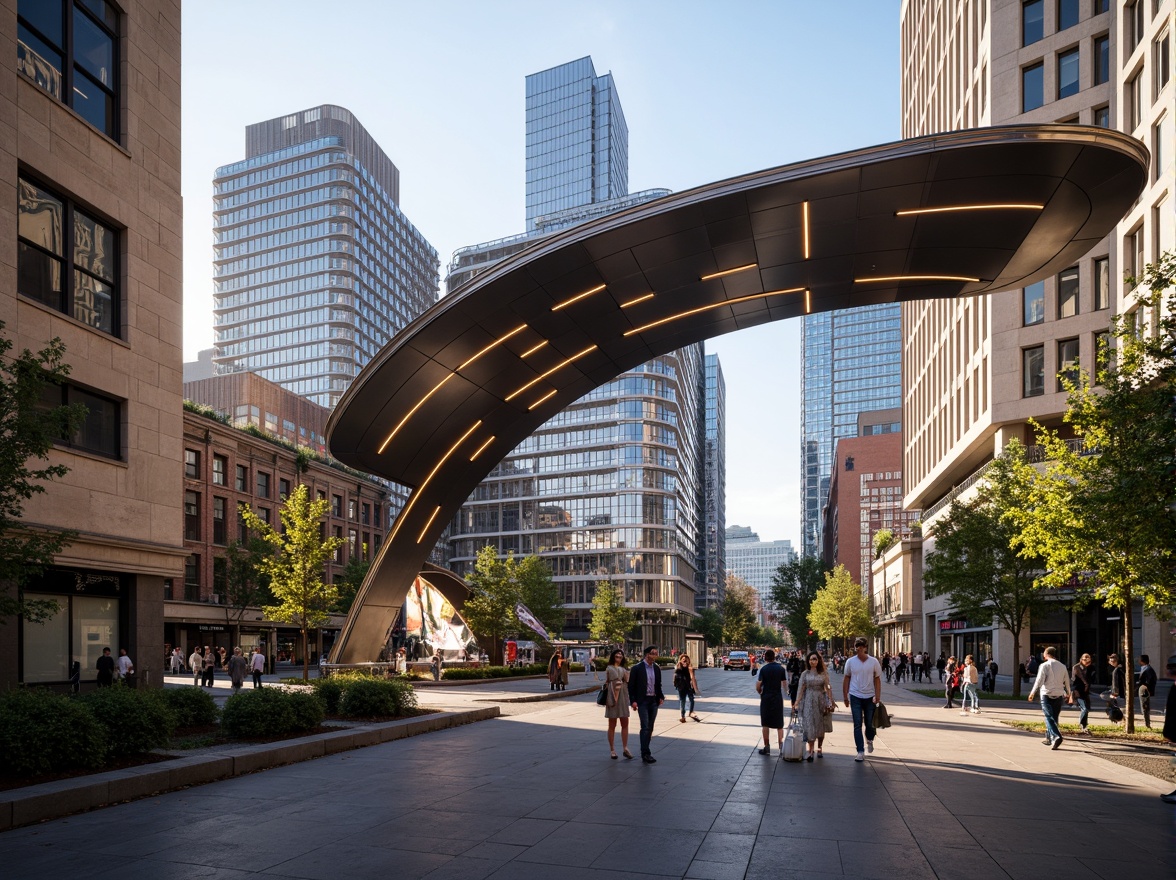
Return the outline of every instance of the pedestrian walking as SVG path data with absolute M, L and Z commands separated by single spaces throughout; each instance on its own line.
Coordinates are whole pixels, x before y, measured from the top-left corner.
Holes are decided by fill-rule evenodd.
M 202 686 L 211 688 L 214 687 L 215 677 L 216 655 L 212 650 L 210 646 L 204 646 L 204 652 L 202 660 L 203 675 Z
M 1141 654 L 1139 658 L 1140 669 L 1138 679 L 1138 696 L 1142 713 L 1146 727 L 1151 728 L 1151 699 L 1154 695 L 1158 684 L 1156 671 L 1150 666 L 1149 655 Z
M 764 746 L 758 751 L 762 755 L 770 755 L 770 731 L 774 729 L 777 733 L 778 743 L 782 755 L 784 734 L 783 697 L 783 684 L 788 673 L 785 668 L 777 662 L 774 650 L 769 649 L 765 654 L 765 663 L 761 668 L 757 677 L 756 690 L 760 697 L 760 718 Z M 798 688 L 800 676 L 797 676 Z
M 974 655 L 969 654 L 965 656 L 964 667 L 961 673 L 962 695 L 961 702 L 962 710 L 959 715 L 980 714 L 978 695 L 979 674 L 974 661 Z
M 645 763 L 657 763 L 651 752 L 651 741 L 658 711 L 665 699 L 661 679 L 661 672 L 656 662 L 660 650 L 654 646 L 646 646 L 642 662 L 635 665 L 629 674 L 628 689 L 631 709 L 638 713 L 640 724 L 639 740 L 642 759 Z
M 407 674 L 407 661 L 405 648 L 401 647 L 395 652 L 393 663 L 393 672 L 397 675 L 403 676 Z
M 253 685 L 254 689 L 262 687 L 262 676 L 264 672 L 266 659 L 264 654 L 260 648 L 254 650 L 250 660 L 250 667 L 252 675 Z
M 104 688 L 112 686 L 116 667 L 115 660 L 112 656 L 110 648 L 108 647 L 103 649 L 102 655 L 98 657 L 96 662 L 97 680 L 97 687 Z
M 940 683 L 944 682 L 947 659 L 944 652 L 941 652 L 936 662 L 936 667 L 938 671 L 939 679 Z
M 1058 725 L 1063 699 L 1072 703 L 1073 699 L 1067 672 L 1063 664 L 1056 660 L 1056 651 L 1052 646 L 1044 648 L 1043 655 L 1044 660 L 1038 668 L 1033 686 L 1028 696 L 1028 701 L 1032 702 L 1039 692 L 1046 728 L 1046 738 L 1042 743 L 1057 751 L 1063 741 Z
M 834 709 L 834 700 L 829 677 L 822 658 L 817 652 L 812 652 L 807 657 L 808 669 L 801 675 L 797 701 L 792 707 L 795 713 L 799 709 L 804 740 L 808 747 L 807 761 L 812 762 L 814 757 L 823 758 L 823 740 L 831 725 L 831 715 Z
M 1091 700 L 1091 685 L 1089 673 L 1093 661 L 1089 653 L 1082 654 L 1078 663 L 1074 665 L 1071 671 L 1071 692 L 1080 710 L 1079 723 L 1081 733 L 1089 736 L 1088 722 Z
M 188 659 L 188 664 L 193 676 L 193 686 L 200 686 L 203 674 L 203 657 L 199 646 L 195 646 L 192 653 Z
M 1103 695 L 1110 705 L 1119 708 L 1119 699 L 1128 699 L 1124 670 L 1120 664 L 1118 653 L 1113 653 L 1108 656 L 1108 664 L 1110 668 L 1110 689 Z M 1121 721 L 1120 717 L 1112 720 Z
M 234 695 L 239 694 L 243 684 L 245 676 L 249 666 L 243 655 L 242 649 L 238 646 L 233 649 L 233 653 L 228 662 L 228 669 L 232 690 Z
M 685 723 L 687 715 L 695 721 L 700 721 L 695 711 L 695 700 L 699 693 L 695 672 L 692 667 L 689 655 L 684 653 L 680 657 L 675 668 L 673 683 L 679 695 L 680 709 L 680 723 Z
M 621 731 L 622 753 L 627 760 L 634 757 L 628 749 L 630 707 L 627 690 L 630 674 L 624 652 L 618 649 L 613 651 L 609 658 L 609 663 L 605 670 L 605 689 L 606 693 L 605 716 L 608 721 L 607 735 L 611 759 L 618 759 L 615 747 L 615 731 L 619 720 Z
M 442 661 L 439 651 L 433 654 L 429 662 L 434 681 L 439 682 L 442 676 Z
M 913 673 L 913 681 L 918 682 L 922 682 L 923 666 L 923 654 L 917 651 L 912 659 Z
M 959 686 L 960 677 L 955 656 L 947 658 L 945 669 L 945 703 L 943 708 L 948 709 L 954 708 L 953 702 L 955 693 Z
M 565 690 L 568 679 L 567 662 L 563 656 L 561 650 L 557 649 L 549 659 L 548 674 L 550 689 L 556 691 Z
M 796 650 L 786 657 L 778 656 L 778 662 L 785 666 L 787 673 L 789 696 L 789 702 L 794 704 L 799 686 L 800 676 L 804 670 L 803 656 L 801 650 Z M 786 658 L 787 662 L 783 662 Z
M 1166 666 L 1167 678 L 1174 680 L 1174 684 L 1169 690 L 1165 710 L 1164 724 L 1162 730 L 1162 737 L 1170 743 L 1176 744 L 1176 655 L 1172 655 L 1168 659 Z M 1160 797 L 1165 803 L 1176 804 L 1176 788 L 1171 792 Z M 1176 769 L 1176 758 L 1173 758 L 1172 766 Z
M 134 676 L 135 672 L 133 663 L 125 648 L 120 648 L 120 655 L 117 661 L 117 669 L 119 678 L 127 687 L 135 687 L 136 684 Z
M 183 669 L 183 652 L 179 646 L 175 647 L 170 656 L 170 671 L 172 675 L 177 675 L 182 673 Z
M 855 656 L 847 661 L 843 684 L 843 695 L 845 706 L 851 709 L 854 729 L 854 739 L 857 752 L 855 761 L 864 762 L 866 752 L 873 752 L 876 732 L 873 726 L 874 708 L 881 702 L 882 672 L 878 660 L 868 654 L 866 638 L 857 638 L 855 642 Z

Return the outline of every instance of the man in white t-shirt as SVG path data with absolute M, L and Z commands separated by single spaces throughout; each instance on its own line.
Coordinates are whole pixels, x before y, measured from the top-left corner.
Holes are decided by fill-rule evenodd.
M 881 682 L 882 672 L 879 660 L 868 655 L 866 639 L 858 638 L 855 642 L 855 656 L 850 658 L 845 665 L 843 681 L 843 695 L 845 706 L 851 709 L 854 728 L 854 739 L 857 752 L 855 760 L 859 762 L 864 761 L 866 750 L 872 753 L 875 734 L 873 723 L 874 711 L 881 698 Z M 863 743 L 863 721 L 865 726 L 865 740 Z
M 135 687 L 134 672 L 135 672 L 132 660 L 128 655 L 125 648 L 120 648 L 120 655 L 117 661 L 117 669 L 119 677 L 127 686 Z

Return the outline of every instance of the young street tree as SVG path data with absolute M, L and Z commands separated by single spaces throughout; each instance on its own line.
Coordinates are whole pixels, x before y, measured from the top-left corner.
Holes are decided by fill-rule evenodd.
M 748 644 L 748 640 L 757 626 L 755 611 L 757 600 L 755 589 L 746 583 L 744 579 L 732 574 L 728 574 L 725 587 L 725 596 L 722 608 L 723 628 L 723 640 L 725 644 L 733 646 L 743 646 Z
M 772 578 L 772 595 L 774 603 L 780 614 L 780 620 L 790 633 L 793 645 L 809 649 L 814 647 L 813 641 L 808 635 L 810 611 L 814 599 L 824 584 L 826 570 L 822 561 L 816 557 L 795 558 L 778 567 Z
M 534 634 L 520 622 L 515 610 L 517 603 L 523 603 L 554 637 L 562 630 L 564 613 L 559 601 L 558 589 L 552 581 L 550 570 L 541 558 L 533 555 L 518 561 L 511 553 L 503 560 L 492 545 L 486 545 L 478 552 L 473 573 L 468 578 L 472 591 L 462 609 L 462 614 L 469 626 L 480 638 L 480 643 L 487 651 L 492 663 L 501 664 L 504 639 L 508 636 L 527 632 L 530 637 L 543 641 L 541 636 Z
M 310 629 L 320 626 L 329 619 L 329 611 L 337 599 L 337 589 L 323 580 L 325 565 L 344 540 L 334 536 L 320 537 L 320 523 L 328 512 L 330 502 L 326 499 L 311 500 L 305 483 L 295 487 L 279 511 L 284 532 L 277 532 L 246 505 L 242 505 L 241 514 L 248 528 L 255 530 L 262 539 L 273 548 L 273 555 L 262 556 L 259 562 L 260 570 L 270 577 L 270 585 L 276 604 L 263 609 L 271 619 L 296 624 L 299 628 L 302 642 L 303 680 L 308 680 L 309 663 L 308 634 Z
M 1135 316 L 1146 316 L 1151 326 L 1115 320 L 1116 352 L 1102 359 L 1094 384 L 1084 371 L 1069 383 L 1069 404 L 1065 419 L 1082 445 L 1067 443 L 1057 432 L 1038 427 L 1038 442 L 1045 448 L 1046 462 L 1042 473 L 1032 470 L 1034 500 L 1020 520 L 1022 551 L 1042 556 L 1046 570 L 1039 582 L 1056 589 L 1077 584 L 1077 599 L 1099 599 L 1129 622 L 1134 601 L 1140 601 L 1147 613 L 1166 618 L 1176 595 L 1176 318 L 1176 253 L 1167 252 L 1158 263 L 1148 265 L 1139 286 L 1145 291 Z M 1133 626 L 1123 626 L 1122 658 L 1126 667 L 1134 662 Z M 1130 692 L 1125 702 L 1127 733 L 1134 733 L 1134 698 Z
M 262 537 L 251 534 L 244 543 L 234 541 L 227 546 L 225 557 L 225 606 L 226 622 L 239 628 L 246 610 L 264 605 L 273 601 L 273 596 L 270 590 L 270 576 L 262 569 L 262 559 L 273 554 L 271 547 Z M 234 642 L 238 641 L 237 633 L 234 637 Z
M 36 494 L 46 492 L 45 482 L 65 476 L 69 469 L 61 463 L 30 467 L 30 461 L 46 461 L 55 441 L 74 432 L 85 418 L 85 407 L 45 407 L 42 402 L 45 389 L 62 381 L 71 370 L 63 361 L 66 348 L 57 337 L 36 354 L 26 349 L 14 357 L 10 355 L 14 344 L 3 334 L 4 324 L 0 321 L 0 624 L 19 614 L 28 622 L 41 623 L 60 611 L 58 604 L 51 600 L 24 600 L 23 589 L 30 579 L 40 574 L 77 534 L 71 531 L 43 532 L 25 528 L 21 522 L 24 503 Z
M 589 628 L 589 632 L 592 637 L 609 645 L 619 647 L 623 650 L 629 633 L 637 626 L 637 620 L 633 611 L 624 604 L 620 591 L 622 586 L 606 580 L 597 581 L 593 598 L 593 608 Z
M 924 589 L 928 599 L 946 594 L 952 607 L 975 625 L 995 619 L 1012 634 L 1012 670 L 1019 668 L 1021 636 L 1035 614 L 1044 609 L 1048 601 L 1036 581 L 1044 569 L 1040 559 L 1026 558 L 1017 550 L 1018 528 L 1015 520 L 1029 502 L 1031 483 L 1020 466 L 1026 454 L 1023 446 L 1014 439 L 986 471 L 976 498 L 965 504 L 954 499 L 947 515 L 934 526 L 934 550 L 925 558 Z M 1013 674 L 1013 696 L 1021 696 L 1021 675 Z
M 870 613 L 868 599 L 863 595 L 861 586 L 854 581 L 846 568 L 839 564 L 833 571 L 825 574 L 825 584 L 818 592 L 812 603 L 809 622 L 820 638 L 828 641 L 834 638 L 841 639 L 843 648 L 846 640 L 852 637 L 872 635 L 874 628 Z
M 708 647 L 717 647 L 722 644 L 723 634 L 723 621 L 719 610 L 708 606 L 699 613 L 693 624 L 695 630 L 703 636 Z

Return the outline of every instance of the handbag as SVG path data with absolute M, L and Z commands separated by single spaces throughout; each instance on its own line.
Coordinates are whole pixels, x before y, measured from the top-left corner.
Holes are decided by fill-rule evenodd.
M 891 720 L 888 711 L 881 701 L 875 707 L 872 727 L 876 730 L 891 728 Z
M 803 760 L 804 745 L 801 738 L 796 731 L 795 716 L 790 721 L 786 735 L 781 750 L 781 759 L 787 762 L 799 762 Z
M 601 687 L 596 700 L 597 706 L 607 706 L 607 690 L 608 684 L 606 683 Z
M 833 730 L 833 719 L 832 712 L 825 712 L 822 716 L 823 733 L 831 733 Z

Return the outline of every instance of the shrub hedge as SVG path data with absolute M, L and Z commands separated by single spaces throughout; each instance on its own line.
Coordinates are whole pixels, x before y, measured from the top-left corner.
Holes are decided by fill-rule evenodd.
M 139 754 L 167 745 L 176 725 L 175 718 L 167 704 L 150 691 L 117 685 L 109 688 L 100 688 L 85 695 L 79 699 L 106 732 L 107 754 L 111 757 Z
M 222 711 L 221 724 L 223 732 L 230 736 L 243 737 L 279 736 L 298 731 L 312 729 L 320 724 L 325 714 L 323 702 L 313 693 L 287 691 L 274 687 L 265 687 L 259 689 L 245 690 L 228 698 Z
M 103 727 L 80 701 L 44 690 L 23 688 L 0 693 L 0 766 L 4 773 L 20 777 L 78 769 L 96 769 L 104 765 L 107 755 L 107 736 Z
M 416 695 L 409 683 L 396 679 L 380 679 L 368 678 L 352 680 L 345 684 L 339 708 L 341 715 L 352 717 L 399 716 L 416 707 Z
M 176 727 L 190 727 L 214 724 L 218 719 L 220 711 L 211 695 L 201 688 L 185 687 L 181 688 L 167 688 L 150 692 L 167 707 L 173 716 Z

